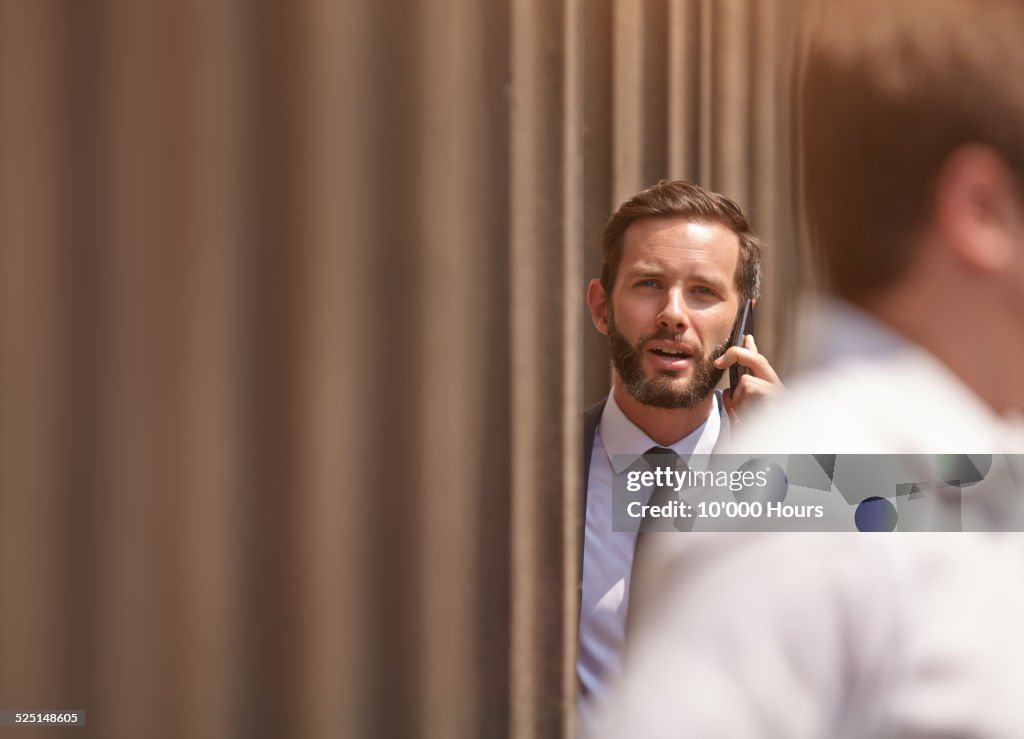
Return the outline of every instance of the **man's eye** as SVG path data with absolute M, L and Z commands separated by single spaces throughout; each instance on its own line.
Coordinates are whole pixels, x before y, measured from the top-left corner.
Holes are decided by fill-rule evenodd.
M 643 280 L 638 283 L 638 287 L 651 287 L 656 288 L 661 286 L 658 281 L 651 279 Z
M 703 295 L 712 297 L 716 297 L 717 295 L 713 290 L 707 287 L 703 286 L 695 286 L 692 290 L 692 292 Z

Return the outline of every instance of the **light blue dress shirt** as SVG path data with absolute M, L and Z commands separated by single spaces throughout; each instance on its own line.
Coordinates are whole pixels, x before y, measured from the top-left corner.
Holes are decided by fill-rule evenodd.
M 580 706 L 583 728 L 587 726 L 594 705 L 600 701 L 609 682 L 618 672 L 624 637 L 632 563 L 637 536 L 637 532 L 617 532 L 612 530 L 612 483 L 656 443 L 626 417 L 610 393 L 595 435 L 590 467 L 585 519 L 579 649 L 577 668 L 581 697 Z M 710 454 L 718 439 L 722 424 L 718 393 L 707 421 L 670 447 L 685 461 L 693 454 Z

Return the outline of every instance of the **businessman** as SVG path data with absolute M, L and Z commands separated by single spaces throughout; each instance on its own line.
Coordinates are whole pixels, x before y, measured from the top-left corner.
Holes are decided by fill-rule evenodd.
M 611 216 L 604 230 L 602 275 L 590 283 L 587 298 L 595 328 L 608 337 L 613 368 L 613 385 L 609 396 L 585 413 L 585 498 L 579 652 L 577 666 L 584 720 L 589 707 L 599 699 L 608 678 L 615 673 L 621 654 L 637 533 L 612 531 L 612 489 L 616 479 L 644 462 L 643 456 L 653 449 L 687 460 L 692 454 L 708 454 L 727 434 L 728 427 L 754 406 L 772 399 L 783 384 L 749 335 L 743 346 L 729 347 L 738 312 L 745 300 L 758 298 L 762 247 L 739 207 L 729 199 L 684 181 L 664 181 L 631 197 Z M 715 390 L 724 370 L 735 363 L 749 369 L 736 387 L 723 393 Z

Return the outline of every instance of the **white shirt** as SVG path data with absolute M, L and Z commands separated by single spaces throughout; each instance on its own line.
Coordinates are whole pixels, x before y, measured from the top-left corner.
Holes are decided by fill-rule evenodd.
M 610 393 L 595 434 L 590 466 L 585 521 L 580 626 L 580 638 L 577 671 L 582 696 L 581 709 L 585 723 L 589 714 L 590 704 L 599 700 L 610 677 L 617 672 L 624 635 L 632 564 L 637 532 L 617 532 L 612 530 L 612 491 L 615 477 L 621 475 L 652 447 L 659 446 L 626 417 Z M 670 447 L 685 461 L 694 454 L 710 454 L 718 439 L 722 424 L 718 393 L 715 393 L 713 408 L 707 420 L 691 433 Z
M 624 680 L 601 726 L 601 736 L 680 737 L 684 736 L 887 737 L 935 736 L 1018 737 L 1024 734 L 1024 702 L 1019 701 L 1024 669 L 1024 535 L 1017 533 L 722 533 L 659 537 L 674 565 L 661 583 L 665 597 L 648 612 L 627 657 Z M 1021 427 L 996 416 L 937 360 L 850 307 L 829 307 L 819 357 L 775 408 L 733 430 L 731 450 L 746 453 L 1018 453 L 1024 451 Z

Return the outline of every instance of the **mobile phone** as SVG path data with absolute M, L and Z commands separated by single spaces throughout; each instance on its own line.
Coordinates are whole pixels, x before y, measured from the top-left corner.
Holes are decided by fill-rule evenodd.
M 739 313 L 734 327 L 730 346 L 742 346 L 745 334 L 753 334 L 754 326 L 753 299 L 746 299 Z M 735 388 L 743 375 L 749 372 L 748 368 L 736 363 L 729 367 L 730 388 Z

